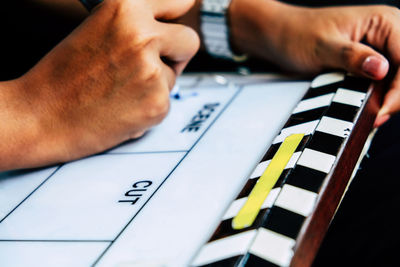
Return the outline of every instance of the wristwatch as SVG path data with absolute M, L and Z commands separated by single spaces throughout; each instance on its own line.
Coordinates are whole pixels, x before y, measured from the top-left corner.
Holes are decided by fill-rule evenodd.
M 104 0 L 78 0 L 90 11 L 96 6 Z
M 203 0 L 201 7 L 201 32 L 206 50 L 211 55 L 215 57 L 223 58 L 241 62 L 247 59 L 247 55 L 235 55 L 232 51 L 230 44 L 230 39 L 228 23 L 227 11 L 230 4 L 231 0 Z

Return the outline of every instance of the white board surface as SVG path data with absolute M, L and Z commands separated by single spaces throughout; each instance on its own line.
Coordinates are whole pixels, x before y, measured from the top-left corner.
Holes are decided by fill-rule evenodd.
M 309 82 L 279 81 L 272 75 L 241 76 L 237 75 L 218 76 L 198 74 L 182 76 L 177 83 L 181 85 L 181 99 L 172 99 L 170 114 L 162 123 L 149 131 L 144 137 L 124 144 L 99 155 L 58 166 L 31 171 L 15 171 L 0 174 L 0 266 L 38 266 L 186 266 L 204 242 L 209 238 L 230 204 L 245 182 L 308 88 Z

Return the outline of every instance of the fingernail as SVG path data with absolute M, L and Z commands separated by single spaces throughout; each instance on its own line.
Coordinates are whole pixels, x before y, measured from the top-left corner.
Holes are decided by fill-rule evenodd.
M 384 106 L 378 111 L 377 116 L 378 117 L 380 117 L 389 113 L 389 109 L 385 106 Z
M 372 77 L 375 78 L 383 78 L 387 71 L 388 66 L 388 62 L 387 61 L 375 56 L 368 56 L 364 61 L 362 65 L 362 69 L 367 75 Z
M 391 116 L 389 115 L 391 114 L 385 114 L 387 115 L 377 116 L 377 117 L 374 123 L 374 128 L 380 127 L 381 126 L 389 120 Z

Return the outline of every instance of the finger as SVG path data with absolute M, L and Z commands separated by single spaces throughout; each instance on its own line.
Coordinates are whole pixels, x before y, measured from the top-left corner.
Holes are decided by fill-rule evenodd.
M 399 43 L 400 37 L 400 31 L 397 27 L 393 29 L 390 35 L 387 40 L 387 45 L 386 43 L 388 55 L 390 56 L 391 62 L 397 65 L 399 65 L 400 63 L 400 41 Z M 400 17 L 399 20 L 400 22 Z
M 155 16 L 155 18 L 163 20 L 170 20 L 175 19 L 182 16 L 189 11 L 192 6 L 194 5 L 195 1 L 196 0 L 152 0 L 148 2 L 151 6 Z
M 352 73 L 376 80 L 381 80 L 387 75 L 389 68 L 389 63 L 387 59 L 379 53 L 370 47 L 361 43 L 345 40 L 331 40 L 326 46 L 321 49 L 322 53 L 321 58 L 325 59 L 326 67 L 340 68 L 348 71 Z
M 163 62 L 161 63 L 164 75 L 169 92 L 170 91 L 172 90 L 176 82 L 176 74 L 174 70 L 169 66 Z M 161 59 L 159 60 L 161 61 Z
M 400 30 L 398 26 L 400 22 L 400 11 L 399 9 L 387 6 L 380 6 L 374 11 L 370 14 L 369 19 L 366 23 L 370 27 L 368 27 L 364 37 L 365 41 L 372 46 L 380 51 L 384 52 L 390 60 L 390 62 L 399 65 L 400 63 Z
M 130 135 L 129 139 L 137 139 L 143 136 L 146 132 L 145 130 L 140 130 L 136 132 L 135 132 Z
M 160 22 L 159 25 L 160 25 L 159 30 L 161 31 L 161 35 L 159 45 L 160 56 L 166 58 L 165 63 L 175 70 L 175 72 L 178 76 L 183 70 L 192 57 L 195 55 L 198 50 L 200 45 L 200 41 L 198 36 L 196 32 L 192 29 L 183 25 L 177 24 L 169 24 Z
M 378 113 L 377 117 L 374 124 L 375 127 L 378 127 L 382 125 L 389 119 L 391 115 L 399 111 L 400 111 L 400 68 L 398 68 L 395 76 L 393 80 L 390 85 L 389 89 L 384 98 L 383 104 L 381 108 Z
M 155 49 L 152 54 L 153 59 L 160 68 L 159 69 L 159 78 L 161 83 L 161 87 L 159 88 L 165 88 L 169 90 L 167 91 L 171 91 L 175 84 L 177 75 L 174 69 L 170 66 L 165 63 L 160 57 L 159 53 L 160 52 Z
M 176 78 L 176 74 L 174 70 L 164 62 L 160 57 L 160 53 L 156 43 L 153 42 L 151 49 L 146 50 L 142 55 L 143 55 L 142 61 L 147 62 L 145 65 L 147 70 L 146 76 L 149 77 L 151 81 L 155 81 L 156 85 L 151 87 L 156 90 L 166 90 L 164 92 L 171 91 L 175 84 Z

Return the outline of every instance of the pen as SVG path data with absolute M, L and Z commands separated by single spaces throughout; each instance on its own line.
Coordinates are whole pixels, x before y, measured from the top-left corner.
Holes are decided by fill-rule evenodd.
M 180 88 L 180 86 L 176 84 L 173 88 L 170 93 L 170 97 L 174 98 L 175 99 L 181 99 Z

